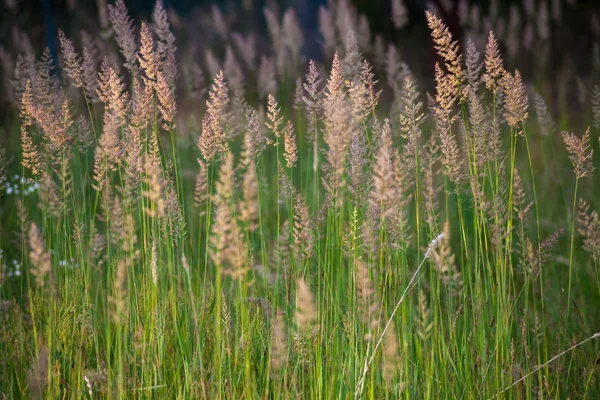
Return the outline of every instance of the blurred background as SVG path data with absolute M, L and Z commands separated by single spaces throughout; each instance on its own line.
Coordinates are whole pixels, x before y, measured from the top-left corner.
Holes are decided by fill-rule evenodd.
M 304 62 L 311 58 L 326 63 L 330 61 L 331 55 L 324 51 L 326 24 L 322 17 L 322 10 L 329 10 L 331 16 L 337 8 L 349 8 L 362 51 L 381 73 L 378 77 L 385 74 L 384 56 L 392 43 L 400 56 L 426 91 L 432 91 L 434 55 L 424 13 L 428 9 L 440 15 L 464 48 L 467 40 L 472 39 L 483 54 L 488 33 L 492 29 L 499 39 L 507 67 L 519 69 L 527 81 L 543 93 L 551 109 L 565 123 L 578 123 L 580 113 L 588 109 L 591 89 L 597 80 L 600 62 L 600 0 L 519 0 L 515 1 L 441 0 L 246 0 L 164 0 L 172 28 L 176 35 L 179 61 L 202 58 L 208 46 L 222 65 L 225 57 L 225 48 L 233 43 L 231 34 L 235 32 L 243 37 L 252 37 L 257 60 L 270 51 L 269 29 L 264 10 L 268 9 L 280 19 L 287 10 L 293 10 L 302 31 L 301 52 Z M 96 42 L 101 49 L 106 43 L 114 45 L 108 12 L 109 0 L 83 1 L 69 0 L 3 0 L 0 28 L 0 68 L 2 72 L 0 103 L 0 119 L 8 119 L 16 99 L 10 83 L 14 78 L 17 55 L 31 53 L 38 55 L 47 47 L 55 65 L 59 65 L 58 29 L 62 30 L 80 46 L 84 37 Z M 131 18 L 136 22 L 151 19 L 154 1 L 126 0 L 126 4 Z M 343 39 L 338 31 L 337 45 L 343 50 Z M 210 79 L 210 66 L 206 72 L 206 79 Z

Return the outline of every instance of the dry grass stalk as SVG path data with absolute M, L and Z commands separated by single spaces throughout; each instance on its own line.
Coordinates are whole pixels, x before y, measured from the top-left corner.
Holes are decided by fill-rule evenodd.
M 542 96 L 537 92 L 535 92 L 534 103 L 536 111 L 536 114 L 541 134 L 545 136 L 553 136 L 556 131 L 556 125 L 552 117 L 551 113 Z
M 127 94 L 125 90 L 125 84 L 119 75 L 117 70 L 110 65 L 107 58 L 105 57 L 101 66 L 101 70 L 98 76 L 98 84 L 97 95 L 100 101 L 103 102 L 108 112 L 105 112 L 105 121 L 108 115 L 114 117 L 120 126 L 124 121 L 127 115 L 129 103 Z
M 327 192 L 329 202 L 336 200 L 339 208 L 341 205 L 339 201 L 340 193 L 344 180 L 345 162 L 347 150 L 350 143 L 351 135 L 351 127 L 349 117 L 351 114 L 344 90 L 344 78 L 339 57 L 336 52 L 334 58 L 331 72 L 327 85 L 326 96 L 324 102 L 325 139 L 328 149 L 326 156 L 327 161 L 326 172 L 323 182 Z
M 258 193 L 258 185 L 256 167 L 254 159 L 250 158 L 246 167 L 246 171 L 243 178 L 242 200 L 240 204 L 239 217 L 240 221 L 246 224 L 250 232 L 252 232 L 256 230 L 258 226 L 259 208 Z
M 395 45 L 389 43 L 384 59 L 382 62 L 386 72 L 387 84 L 392 90 L 395 97 L 398 97 L 402 90 L 402 83 L 406 77 L 410 74 L 410 70 L 407 64 L 403 62 Z
M 143 77 L 145 86 L 152 88 L 156 82 L 157 78 L 157 74 L 159 67 L 157 56 L 154 47 L 154 42 L 150 28 L 142 20 L 140 31 L 140 39 L 141 43 L 138 57 L 138 61 L 144 73 Z
M 401 101 L 400 124 L 401 135 L 406 141 L 402 149 L 402 163 L 405 169 L 407 177 L 411 177 L 418 173 L 418 167 L 420 156 L 420 150 L 421 126 L 425 118 L 422 112 L 423 103 L 418 100 L 419 94 L 416 86 L 410 76 L 405 78 Z M 409 189 L 412 182 L 407 182 Z
M 51 109 L 54 104 L 56 92 L 56 77 L 54 74 L 54 67 L 53 60 L 50 49 L 47 46 L 43 51 L 40 61 L 35 65 L 35 73 L 33 76 L 33 86 L 35 89 L 35 100 L 36 106 L 47 109 Z
M 577 137 L 574 133 L 564 132 L 563 131 L 562 136 L 569 154 L 569 158 L 573 166 L 573 171 L 577 179 L 579 179 L 589 175 L 594 171 L 593 160 L 593 149 L 591 149 L 590 138 L 590 129 L 589 127 L 581 138 Z
M 177 48 L 175 44 L 175 37 L 170 29 L 167 12 L 164 8 L 162 0 L 156 1 L 153 13 L 153 21 L 155 26 L 155 30 L 158 37 L 157 50 L 158 55 L 167 86 L 170 88 L 174 87 L 177 71 L 176 52 Z
M 314 140 L 314 137 L 317 133 L 317 128 L 316 126 L 322 113 L 323 101 L 323 97 L 322 80 L 316 66 L 315 61 L 311 60 L 309 62 L 309 71 L 306 76 L 306 81 L 303 85 L 305 93 L 302 99 L 304 104 L 304 108 L 307 112 L 310 123 L 308 125 L 309 138 Z
M 284 64 L 289 66 L 290 72 L 295 75 L 298 64 L 301 59 L 301 52 L 304 42 L 303 33 L 294 8 L 289 7 L 284 13 L 282 23 L 282 43 L 285 47 L 285 54 L 289 57 Z
M 426 15 L 429 27 L 432 32 L 432 36 L 436 50 L 445 63 L 445 67 L 449 74 L 448 83 L 455 97 L 460 96 L 460 91 L 464 84 L 465 78 L 465 74 L 462 68 L 462 56 L 459 50 L 458 41 L 453 41 L 450 31 L 446 25 L 430 11 L 426 11 Z
M 290 228 L 290 223 L 287 219 L 282 222 L 279 229 L 279 233 L 274 244 L 272 246 L 273 250 L 270 259 L 270 264 L 271 270 L 266 274 L 270 284 L 276 284 L 278 279 L 285 283 L 286 289 L 286 293 L 289 297 L 292 282 L 290 272 L 291 261 Z
M 319 31 L 323 38 L 323 50 L 325 55 L 329 58 L 333 56 L 337 43 L 335 28 L 332 12 L 326 7 L 323 6 L 319 8 Z
M 144 169 L 145 173 L 144 182 L 146 187 L 141 194 L 150 202 L 150 207 L 145 207 L 144 212 L 150 217 L 157 217 L 162 218 L 166 216 L 166 185 L 164 181 L 161 166 L 147 154 L 144 161 Z
M 226 46 L 226 52 L 225 61 L 223 66 L 224 72 L 228 79 L 229 88 L 234 95 L 234 99 L 237 97 L 241 98 L 244 94 L 244 84 L 245 86 L 243 71 L 236 58 L 231 46 Z
M 431 336 L 431 334 L 433 327 L 433 323 L 430 312 L 428 303 L 427 298 L 423 289 L 420 289 L 418 293 L 418 308 L 417 325 L 416 329 L 418 337 L 424 342 L 427 342 Z
M 515 168 L 513 173 L 514 177 L 513 188 L 513 209 L 516 214 L 522 225 L 522 226 L 526 227 L 526 217 L 528 213 L 534 204 L 533 200 L 532 202 L 526 203 L 526 197 L 524 188 L 521 177 L 516 168 Z
M 597 211 L 592 211 L 588 203 L 582 199 L 579 199 L 577 218 L 580 227 L 578 230 L 583 238 L 583 247 L 593 258 L 596 261 L 600 260 L 600 218 Z
M 364 129 L 357 125 L 355 120 L 352 130 L 352 135 L 348 152 L 349 166 L 350 183 L 348 186 L 348 191 L 352 197 L 352 202 L 355 207 L 362 207 L 370 189 L 370 171 L 368 167 L 370 163 L 370 147 Z
M 135 76 L 138 70 L 137 59 L 137 47 L 135 39 L 135 31 L 132 19 L 128 16 L 128 12 L 124 0 L 117 0 L 115 4 L 108 5 L 110 19 L 120 50 L 126 61 L 123 65 Z
M 294 102 L 293 100 L 294 109 L 299 113 L 300 113 L 304 106 L 303 102 L 304 90 L 302 79 L 303 78 L 299 76 L 296 80 L 294 94 Z
M 211 11 L 211 15 L 212 19 L 213 27 L 218 34 L 224 39 L 228 37 L 229 26 L 228 28 L 229 23 L 226 21 L 224 16 L 219 8 L 216 4 L 212 4 Z
M 154 105 L 153 86 L 146 83 L 143 86 L 138 79 L 134 79 L 133 82 L 132 99 L 131 126 L 140 133 L 142 131 L 148 126 L 152 120 L 154 112 Z
M 126 165 L 125 171 L 124 182 L 126 197 L 130 199 L 134 203 L 137 198 L 141 180 L 141 176 L 143 169 L 143 152 L 141 134 L 139 129 L 131 128 L 133 129 L 128 130 L 124 140 L 125 154 L 124 160 Z
M 75 129 L 77 133 L 77 140 L 79 144 L 79 149 L 84 153 L 94 145 L 95 139 L 93 135 L 90 123 L 82 114 L 78 118 L 76 123 L 77 125 Z
M 509 126 L 514 129 L 517 129 L 520 134 L 522 134 L 521 127 L 528 118 L 528 98 L 525 86 L 522 80 L 520 72 L 517 70 L 514 75 L 514 76 L 507 71 L 505 71 L 500 83 L 504 92 L 505 100 L 505 118 Z
M 31 81 L 27 81 L 21 100 L 21 109 L 20 113 L 21 119 L 21 125 L 20 130 L 21 134 L 22 156 L 22 164 L 25 169 L 29 169 L 36 176 L 40 174 L 42 170 L 41 159 L 41 155 L 37 150 L 32 138 L 28 132 L 28 128 L 32 123 L 32 119 L 31 110 L 33 106 L 32 90 Z
M 198 159 L 198 161 L 200 168 L 196 176 L 194 188 L 194 203 L 200 211 L 200 216 L 204 215 L 205 212 L 204 207 L 209 197 L 208 179 L 207 172 L 207 167 L 205 163 Z
M 61 199 L 58 186 L 55 181 L 51 173 L 45 171 L 42 172 L 40 189 L 39 194 L 41 203 L 40 208 L 48 213 L 49 216 L 54 217 L 60 217 L 64 203 Z
M 128 307 L 128 293 L 127 288 L 128 270 L 133 267 L 131 258 L 127 256 L 123 256 L 117 263 L 115 275 L 113 283 L 113 293 L 110 299 L 112 304 L 114 305 L 114 309 L 112 315 L 113 322 L 116 324 L 124 324 L 126 320 Z
M 31 223 L 29 229 L 28 237 L 30 250 L 29 257 L 33 267 L 30 272 L 34 278 L 36 283 L 36 286 L 41 288 L 44 287 L 45 279 L 48 275 L 52 283 L 52 276 L 51 278 L 52 271 L 51 256 L 46 247 L 46 243 L 39 228 L 35 223 Z
M 0 146 L 0 192 L 4 192 L 5 187 L 7 179 L 7 168 L 9 163 L 9 159 L 6 154 L 6 150 L 4 147 Z
M 83 87 L 85 96 L 87 101 L 95 104 L 98 100 L 97 95 L 97 65 L 96 61 L 94 57 L 93 50 L 89 48 L 84 46 L 83 50 L 82 71 Z
M 594 85 L 591 97 L 591 107 L 593 118 L 593 125 L 596 129 L 600 129 L 600 86 Z
M 286 166 L 289 168 L 293 168 L 298 160 L 298 149 L 296 143 L 296 136 L 294 132 L 294 128 L 291 122 L 292 121 L 288 121 L 284 130 L 284 157 L 287 163 Z
M 485 59 L 485 66 L 486 72 L 483 74 L 482 78 L 485 83 L 487 89 L 495 93 L 500 89 L 500 81 L 504 74 L 503 61 L 499 49 L 498 44 L 493 32 L 490 31 L 486 48 Z
M 151 256 L 151 273 L 153 284 L 158 287 L 158 280 L 159 276 L 158 267 L 158 257 L 157 240 L 154 236 L 152 239 Z
M 215 76 L 219 74 L 222 69 L 220 62 L 217 59 L 211 48 L 207 48 L 205 51 L 204 56 L 206 67 L 210 76 Z
M 26 86 L 27 82 L 33 80 L 35 75 L 34 58 L 33 54 L 18 54 L 16 60 L 13 74 L 14 78 L 9 81 L 12 88 L 16 102 L 21 99 Z
M 207 89 L 204 74 L 200 65 L 196 62 L 192 62 L 190 66 L 189 74 L 190 84 L 189 82 L 190 98 L 201 103 L 205 101 L 205 97 Z
M 95 150 L 94 179 L 95 183 L 92 185 L 97 191 L 101 191 L 108 182 L 108 174 L 109 170 L 115 171 L 120 163 L 122 154 L 121 151 L 119 133 L 117 124 L 114 118 L 109 118 L 105 123 L 103 132 L 99 139 L 98 145 Z
M 271 140 L 266 136 L 261 117 L 257 111 L 251 107 L 247 107 L 245 114 L 247 132 L 244 139 L 244 148 L 242 154 L 242 161 L 243 163 L 250 157 L 257 159 L 260 154 L 264 151 L 271 142 Z M 247 151 L 247 155 L 243 153 Z
M 346 31 L 345 46 L 345 56 L 342 65 L 343 75 L 352 82 L 358 82 L 360 79 L 360 75 L 362 60 L 363 58 L 358 46 L 355 32 L 351 29 Z
M 425 167 L 423 176 L 424 198 L 427 225 L 428 225 L 431 232 L 439 232 L 438 223 L 438 195 L 441 190 L 441 186 L 436 186 L 435 177 L 439 172 L 437 164 L 439 160 L 438 147 L 435 140 L 430 139 L 425 146 L 424 159 L 424 163 Z
M 286 328 L 283 311 L 279 308 L 271 320 L 270 358 L 270 369 L 277 375 L 284 366 L 287 361 L 288 353 L 288 348 Z
M 72 81 L 74 86 L 78 88 L 83 88 L 83 80 L 82 61 L 80 57 L 76 52 L 72 42 L 68 39 L 63 31 L 59 29 L 59 39 L 63 56 L 65 61 L 65 70 L 67 74 Z
M 409 180 L 405 172 L 406 168 L 402 165 L 400 151 L 395 151 L 392 159 L 394 174 L 394 190 L 395 194 L 392 207 L 395 211 L 391 219 L 391 231 L 394 241 L 394 246 L 401 248 L 408 248 L 411 235 L 409 232 L 409 224 L 407 211 L 407 207 L 410 201 L 408 193 Z
M 469 38 L 467 42 L 466 59 L 466 76 L 468 84 L 468 88 L 472 91 L 477 91 L 481 82 L 480 74 L 484 64 L 480 62 L 480 54 L 477 50 L 475 43 Z
M 313 172 L 316 173 L 319 167 L 319 151 L 318 146 L 319 131 L 318 124 L 321 118 L 323 111 L 323 103 L 324 93 L 322 87 L 322 80 L 313 60 L 309 60 L 309 71 L 306 77 L 306 81 L 303 85 L 305 93 L 302 98 L 309 122 L 307 125 L 307 140 L 312 140 L 313 144 Z
M 392 0 L 391 7 L 391 14 L 392 12 L 391 18 L 395 28 L 399 30 L 403 28 L 408 24 L 409 20 L 408 16 L 408 12 L 403 0 Z
M 492 127 L 490 123 L 490 116 L 485 112 L 481 97 L 478 94 L 474 87 L 470 87 L 468 91 L 467 99 L 469 110 L 470 135 L 471 147 L 469 151 L 473 158 L 471 161 L 476 167 L 482 167 L 486 161 L 493 161 L 496 157 L 495 152 L 491 145 Z
M 392 143 L 390 123 L 388 119 L 386 119 L 381 133 L 380 146 L 375 159 L 373 174 L 373 187 L 369 204 L 371 208 L 378 211 L 379 220 L 381 225 L 386 219 L 390 218 L 395 211 L 392 207 L 393 201 L 397 193 L 394 189 L 394 173 L 392 161 Z
M 452 87 L 452 76 L 443 71 L 439 63 L 435 63 L 436 100 L 439 108 L 446 114 L 448 119 L 452 110 L 458 99 L 458 92 Z
M 375 315 L 379 307 L 376 297 L 376 293 L 373 287 L 369 274 L 369 269 L 367 263 L 361 260 L 357 260 L 354 278 L 354 283 L 358 300 L 359 312 L 359 319 L 367 326 L 364 336 L 364 340 L 369 341 L 373 338 L 373 334 L 379 328 L 379 317 Z
M 456 266 L 455 257 L 450 246 L 450 226 L 447 220 L 444 225 L 443 235 L 435 247 L 432 248 L 431 253 L 431 258 L 433 259 L 435 268 L 438 274 L 440 279 L 448 288 L 450 295 L 455 296 L 459 296 L 462 290 L 463 283 L 461 273 Z
M 308 206 L 302 197 L 300 193 L 297 193 L 294 208 L 294 225 L 293 229 L 294 247 L 294 256 L 297 261 L 301 263 L 312 257 L 314 244 L 313 241 L 314 238 L 311 223 Z
M 222 268 L 220 272 L 231 276 L 235 279 L 241 279 L 246 272 L 246 258 L 247 250 L 242 231 L 240 229 L 232 211 L 232 202 L 234 186 L 234 173 L 233 156 L 230 151 L 227 151 L 220 169 L 219 179 L 215 186 L 216 192 L 213 201 L 216 207 L 215 215 L 213 225 L 213 234 L 210 240 L 211 245 L 210 254 L 212 261 Z
M 27 375 L 27 382 L 32 398 L 43 398 L 44 393 L 50 381 L 49 360 L 50 355 L 46 346 L 41 344 L 38 349 L 36 357 Z
M 256 60 L 257 56 L 256 49 L 256 38 L 254 34 L 245 34 L 243 35 L 237 32 L 233 32 L 231 35 L 232 39 L 237 51 L 241 56 L 245 64 L 247 69 L 254 71 L 256 67 Z
M 260 66 L 258 72 L 257 82 L 257 86 L 259 97 L 262 100 L 266 99 L 270 93 L 277 93 L 278 89 L 277 81 L 277 77 L 274 62 L 272 58 L 262 55 Z
M 207 112 L 202 121 L 202 127 L 201 134 L 198 139 L 198 147 L 206 164 L 210 164 L 210 163 L 223 145 L 222 142 L 222 137 L 216 136 L 214 130 L 213 132 L 211 117 Z
M 209 100 L 207 100 L 207 111 L 203 121 L 202 134 L 200 138 L 200 148 L 207 163 L 211 162 L 214 155 L 224 153 L 228 147 L 227 142 L 227 122 L 229 114 L 229 92 L 224 77 L 223 72 L 220 70 L 215 79 L 209 94 Z
M 275 138 L 279 138 L 281 136 L 282 130 L 281 128 L 284 120 L 283 116 L 281 116 L 281 110 L 272 94 L 268 94 L 267 116 L 267 120 L 266 125 L 274 134 Z
M 368 62 L 364 60 L 361 67 L 359 78 L 354 80 L 347 80 L 346 84 L 351 105 L 352 118 L 355 125 L 355 129 L 364 129 L 363 125 L 368 116 L 373 113 L 378 102 L 381 91 L 376 91 L 374 86 L 378 83 L 374 78 L 371 67 Z
M 158 102 L 158 108 L 161 114 L 163 121 L 162 127 L 166 130 L 173 130 L 175 127 L 175 119 L 176 105 L 173 93 L 166 80 L 162 71 L 157 73 L 156 91 Z
M 317 317 L 313 296 L 307 284 L 303 278 L 298 278 L 296 286 L 296 320 L 298 325 L 298 329 L 301 334 L 314 334 L 316 329 L 314 325 L 316 323 Z
M 435 111 L 436 129 L 441 143 L 442 157 L 442 163 L 444 167 L 444 171 L 450 180 L 456 184 L 461 184 L 466 179 L 466 165 L 465 158 L 459 147 L 456 137 L 451 131 L 451 127 L 448 114 L 440 107 L 436 107 Z
M 399 342 L 397 333 L 394 325 L 392 322 L 386 332 L 384 337 L 382 371 L 385 380 L 388 386 L 392 386 L 394 379 L 398 378 L 399 373 L 401 373 L 403 368 L 403 360 L 400 356 L 399 351 Z

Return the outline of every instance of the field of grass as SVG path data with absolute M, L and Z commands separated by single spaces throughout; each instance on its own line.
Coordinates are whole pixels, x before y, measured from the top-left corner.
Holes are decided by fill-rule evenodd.
M 600 223 L 593 152 L 599 144 L 597 125 L 583 132 L 560 132 L 541 96 L 532 94 L 518 71 L 507 71 L 492 32 L 482 55 L 471 41 L 460 47 L 442 21 L 428 11 L 427 19 L 438 58 L 435 70 L 435 93 L 425 97 L 407 65 L 387 57 L 387 85 L 359 49 L 356 36 L 351 30 L 323 65 L 301 61 L 293 37 L 294 16 L 285 12 L 281 27 L 274 13 L 266 11 L 276 56 L 250 68 L 239 49 L 228 48 L 223 72 L 211 75 L 205 92 L 197 75 L 183 108 L 176 81 L 190 76 L 178 73 L 175 40 L 159 2 L 152 23 L 131 22 L 122 1 L 108 7 L 120 54 L 78 49 L 61 31 L 60 71 L 56 70 L 47 51 L 36 60 L 20 56 L 14 84 L 19 101 L 19 125 L 4 127 L 16 141 L 3 141 L 0 164 L 0 398 L 144 398 L 455 399 L 551 399 L 600 397 Z M 194 121 L 194 129 L 182 129 L 181 119 Z M 600 109 L 600 90 L 591 100 Z

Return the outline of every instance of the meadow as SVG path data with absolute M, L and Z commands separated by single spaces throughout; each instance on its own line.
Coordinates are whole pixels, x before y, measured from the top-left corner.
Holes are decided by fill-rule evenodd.
M 509 69 L 494 31 L 486 32 L 483 48 L 474 41 L 454 38 L 444 21 L 428 10 L 425 17 L 436 56 L 431 94 L 426 92 L 395 46 L 370 37 L 368 22 L 345 0 L 320 8 L 322 59 L 314 61 L 303 56 L 303 33 L 294 10 L 264 9 L 269 45 L 259 49 L 256 36 L 233 32 L 216 6 L 212 9 L 211 26 L 223 49 L 178 50 L 169 14 L 158 1 L 150 21 L 133 21 L 123 1 L 118 0 L 105 9 L 103 35 L 57 33 L 60 52 L 56 61 L 49 50 L 36 54 L 29 44 L 16 56 L 11 79 L 15 123 L 4 125 L 0 156 L 0 398 L 309 399 L 535 399 L 600 398 L 600 227 L 594 153 L 600 143 L 600 88 L 591 89 L 576 130 L 568 129 L 568 118 L 555 115 L 533 79 L 530 86 L 517 69 Z M 401 1 L 393 0 L 394 22 L 400 29 L 407 21 Z

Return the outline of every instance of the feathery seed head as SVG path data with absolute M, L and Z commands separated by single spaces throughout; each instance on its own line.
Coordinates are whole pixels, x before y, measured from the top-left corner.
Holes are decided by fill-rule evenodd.
M 573 166 L 573 170 L 577 179 L 579 179 L 589 175 L 594 171 L 593 160 L 593 149 L 591 149 L 590 138 L 590 129 L 589 127 L 581 138 L 577 137 L 574 133 L 564 132 L 562 134 L 565 144 L 569 153 L 569 158 Z
M 61 45 L 62 51 L 63 56 L 65 60 L 65 69 L 69 77 L 73 81 L 73 85 L 79 88 L 83 87 L 83 81 L 82 62 L 79 56 L 76 52 L 71 40 L 66 37 L 65 33 L 61 30 L 59 30 L 59 40 Z
M 157 72 L 156 91 L 158 102 L 158 107 L 163 119 L 163 128 L 166 130 L 173 130 L 175 126 L 175 121 L 176 105 L 173 93 L 166 80 L 163 73 L 161 71 Z
M 137 46 L 135 40 L 135 31 L 132 20 L 128 15 L 128 11 L 124 1 L 122 0 L 117 0 L 115 4 L 108 5 L 110 20 L 114 31 L 116 35 L 117 42 L 122 54 L 125 58 L 126 62 L 124 65 L 133 75 L 136 75 L 138 69 L 137 62 Z
M 317 315 L 316 312 L 313 296 L 307 284 L 303 278 L 298 278 L 296 287 L 297 291 L 296 296 L 296 316 L 299 332 L 309 333 L 316 320 Z
M 267 115 L 268 122 L 266 122 L 267 127 L 271 130 L 276 138 L 279 138 L 282 132 L 281 127 L 284 119 L 281 115 L 281 110 L 278 105 L 278 104 L 273 95 L 269 94 L 268 96 Z
M 495 93 L 499 87 L 501 78 L 503 77 L 504 73 L 503 61 L 500 54 L 497 41 L 492 30 L 490 31 L 486 48 L 485 59 L 485 72 L 482 77 L 488 89 Z
M 296 137 L 292 123 L 288 120 L 287 124 L 284 130 L 284 158 L 286 159 L 288 168 L 293 168 L 298 160 L 298 149 L 296 143 Z
M 528 117 L 528 98 L 525 86 L 522 80 L 520 72 L 517 70 L 514 75 L 514 76 L 507 71 L 505 71 L 500 83 L 505 95 L 505 117 L 507 122 L 511 128 L 520 130 L 517 132 L 522 133 L 520 129 Z
M 444 61 L 446 70 L 449 72 L 449 82 L 456 96 L 459 96 L 461 87 L 463 86 L 465 78 L 465 74 L 462 67 L 462 56 L 459 51 L 459 47 L 457 41 L 453 41 L 450 31 L 444 23 L 430 11 L 426 11 L 426 15 L 429 27 L 432 32 L 432 37 L 437 51 L 439 55 Z

